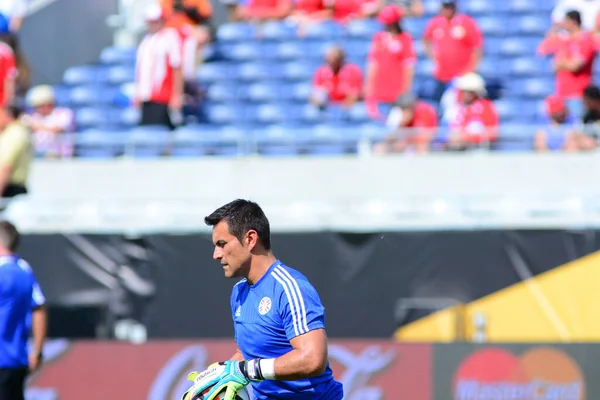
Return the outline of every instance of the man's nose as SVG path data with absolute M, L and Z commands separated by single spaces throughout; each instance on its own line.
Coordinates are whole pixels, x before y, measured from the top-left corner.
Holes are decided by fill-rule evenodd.
M 220 260 L 223 256 L 222 251 L 219 247 L 215 247 L 214 253 L 213 254 L 213 258 L 216 260 Z

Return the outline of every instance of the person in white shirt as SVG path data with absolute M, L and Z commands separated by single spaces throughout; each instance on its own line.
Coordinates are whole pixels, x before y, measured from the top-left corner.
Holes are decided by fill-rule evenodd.
M 61 107 L 56 107 L 55 102 L 55 95 L 52 87 L 44 85 L 34 87 L 30 90 L 27 97 L 28 105 L 34 109 L 33 113 L 26 115 L 22 118 L 22 122 L 31 129 L 33 135 L 33 139 L 36 155 L 47 158 L 70 158 L 73 154 L 74 148 L 73 137 L 75 129 L 75 120 L 73 110 Z

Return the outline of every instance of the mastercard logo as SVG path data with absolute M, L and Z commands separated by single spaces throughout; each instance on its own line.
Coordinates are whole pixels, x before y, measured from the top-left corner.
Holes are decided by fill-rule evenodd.
M 585 383 L 583 374 L 578 364 L 568 355 L 554 348 L 546 347 L 539 347 L 527 351 L 518 356 L 505 349 L 499 348 L 488 348 L 474 353 L 464 360 L 458 368 L 453 379 L 453 400 L 585 400 Z

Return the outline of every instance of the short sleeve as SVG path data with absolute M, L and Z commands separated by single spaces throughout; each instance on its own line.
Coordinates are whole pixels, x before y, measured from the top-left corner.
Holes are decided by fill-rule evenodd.
M 323 84 L 323 80 L 322 67 L 319 67 L 315 72 L 313 76 L 313 83 L 312 81 L 313 87 L 321 87 Z
M 279 298 L 279 311 L 286 333 L 287 339 L 290 340 L 297 336 L 307 333 L 312 330 L 324 328 L 325 310 L 323 306 L 316 290 L 309 282 L 299 279 L 294 279 L 290 274 L 283 274 L 275 277 L 281 284 L 283 288 L 282 292 Z
M 179 35 L 175 30 L 171 29 L 168 34 L 167 38 L 169 65 L 173 68 L 180 68 L 182 64 L 182 56 L 183 50 L 182 43 L 181 39 Z
M 403 63 L 406 65 L 411 66 L 415 64 L 417 60 L 417 58 L 416 53 L 414 47 L 414 42 L 412 36 L 411 36 L 407 34 L 404 43 L 406 47 Z
M 46 300 L 44 295 L 39 284 L 35 278 L 34 276 L 34 282 L 32 294 L 32 301 L 31 306 L 32 308 L 36 308 L 41 306 L 45 304 Z

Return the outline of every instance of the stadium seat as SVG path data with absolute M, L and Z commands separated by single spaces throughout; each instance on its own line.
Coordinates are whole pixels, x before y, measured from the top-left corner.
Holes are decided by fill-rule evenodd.
M 507 60 L 506 69 L 509 74 L 516 77 L 528 77 L 539 76 L 542 74 L 550 75 L 550 63 L 546 60 L 540 59 L 538 58 L 525 56 L 513 59 Z
M 246 93 L 247 99 L 253 102 L 276 102 L 280 101 L 282 96 L 280 94 L 281 90 L 281 86 L 274 84 L 260 83 L 256 83 L 249 86 Z
M 502 37 L 506 35 L 506 30 L 507 26 L 504 22 L 502 18 L 489 16 L 485 16 L 487 17 L 482 17 L 477 20 L 479 26 L 484 36 L 500 36 Z
M 206 93 L 207 99 L 211 102 L 217 103 L 228 102 L 232 102 L 238 99 L 238 85 L 232 83 L 220 82 L 216 82 L 209 86 Z
M 342 27 L 340 24 L 330 21 L 324 21 L 317 24 L 313 24 L 309 25 L 305 32 L 305 37 L 308 39 L 331 40 L 338 40 L 343 36 L 344 32 Z
M 545 15 L 548 19 L 556 3 L 551 1 L 546 2 L 546 1 L 541 2 L 537 0 L 508 0 L 506 1 L 501 1 L 496 5 L 504 12 L 508 12 L 517 15 L 521 15 L 526 13 L 531 14 L 536 14 Z
M 64 84 L 73 86 L 75 85 L 96 84 L 100 79 L 99 67 L 91 66 L 75 66 L 69 68 L 64 72 L 63 76 L 63 80 Z
M 117 126 L 132 127 L 139 123 L 140 117 L 140 110 L 136 108 L 132 107 L 128 107 L 123 109 L 115 108 L 110 111 L 108 123 Z
M 239 105 L 233 104 L 212 104 L 207 107 L 208 121 L 211 123 L 220 125 L 233 124 L 241 124 L 245 122 L 245 112 L 244 107 Z
M 242 61 L 257 60 L 261 58 L 261 56 L 268 54 L 267 52 L 263 52 L 261 47 L 255 43 L 249 42 L 240 42 L 233 45 L 227 47 L 227 48 L 224 52 L 225 58 L 235 61 Z
M 216 37 L 218 41 L 225 42 L 231 42 L 248 40 L 254 36 L 254 28 L 251 24 L 243 23 L 226 23 L 219 26 L 216 33 Z
M 533 125 L 521 124 L 503 124 L 500 129 L 498 140 L 494 147 L 495 150 L 509 152 L 518 152 L 531 151 L 533 147 L 533 136 L 535 128 Z
M 84 107 L 76 110 L 75 116 L 76 124 L 79 129 L 85 129 L 100 126 L 108 121 L 109 117 L 108 111 L 102 108 Z
M 86 130 L 78 132 L 75 136 L 75 154 L 77 157 L 88 158 L 112 158 L 123 154 L 124 152 L 126 141 L 126 134 L 123 132 L 96 130 Z
M 346 28 L 348 36 L 356 38 L 361 38 L 369 40 L 378 32 L 382 30 L 382 25 L 375 20 L 367 19 L 358 19 L 356 20 L 352 20 L 347 24 Z
M 418 17 L 414 17 L 405 19 L 402 23 L 403 27 L 408 33 L 412 35 L 415 40 L 421 37 L 425 29 L 429 19 Z
M 308 54 L 309 50 L 309 43 L 305 42 L 299 42 L 295 41 L 293 42 L 288 42 L 276 43 L 273 49 L 273 55 L 277 58 L 281 60 L 293 60 L 300 59 L 304 57 Z
M 205 83 L 211 83 L 217 81 L 222 81 L 224 80 L 229 81 L 237 79 L 237 66 L 227 62 L 213 62 L 203 64 L 199 69 L 197 76 L 200 82 Z
M 488 15 L 492 14 L 497 10 L 495 1 L 483 0 L 467 0 L 461 3 L 461 9 L 468 14 L 474 16 Z
M 349 120 L 356 123 L 362 123 L 370 121 L 370 118 L 367 111 L 365 104 L 361 102 L 356 104 L 349 109 L 348 116 Z
M 100 58 L 100 62 L 106 64 L 114 64 L 131 65 L 135 63 L 137 48 L 121 47 L 113 46 L 105 48 L 101 51 Z
M 259 62 L 248 62 L 239 64 L 238 69 L 238 78 L 244 81 L 250 81 L 248 82 L 263 80 L 268 79 L 274 75 L 270 74 L 272 68 L 270 63 L 258 61 Z
M 58 106 L 65 107 L 69 107 L 71 106 L 70 101 L 71 96 L 70 93 L 72 89 L 68 87 L 61 85 L 55 85 L 53 87 L 55 98 L 55 100 Z
M 296 137 L 289 131 L 291 130 L 278 126 L 275 126 L 262 129 L 257 129 L 252 132 L 252 139 L 257 153 L 264 156 L 295 156 L 300 153 L 300 149 L 296 140 Z
M 500 45 L 499 52 L 502 56 L 506 57 L 523 56 L 531 56 L 536 54 L 536 51 L 540 41 L 536 38 L 526 37 L 510 37 L 503 40 Z
M 235 128 L 224 128 L 207 125 L 189 125 L 177 129 L 174 133 L 172 150 L 171 154 L 178 157 L 194 157 L 210 155 L 221 156 L 232 156 L 242 154 L 245 145 L 244 136 L 244 132 Z
M 114 85 L 119 85 L 135 81 L 136 74 L 134 66 L 123 66 L 119 65 L 110 67 L 107 72 L 107 83 Z
M 74 107 L 88 106 L 92 105 L 103 106 L 111 104 L 116 94 L 116 92 L 107 87 L 100 87 L 92 85 L 75 86 L 69 93 L 69 102 Z
M 366 58 L 368 54 L 371 43 L 369 39 L 356 39 L 352 40 L 346 40 L 344 46 L 346 53 L 349 57 L 355 57 Z
M 294 81 L 306 80 L 311 79 L 319 65 L 318 63 L 298 62 L 290 62 L 282 65 L 281 71 L 281 75 L 284 79 Z
M 312 84 L 308 82 L 301 82 L 299 83 L 293 84 L 285 87 L 284 90 L 290 93 L 291 99 L 300 102 L 308 102 L 312 92 Z
M 149 158 L 158 157 L 166 153 L 170 146 L 171 133 L 166 127 L 160 126 L 141 126 L 130 129 L 126 151 L 126 155 L 135 157 L 136 158 Z
M 297 34 L 296 27 L 290 23 L 271 21 L 266 23 L 260 28 L 259 37 L 262 39 L 274 41 L 289 41 L 297 38 Z
M 514 80 L 510 82 L 509 90 L 511 94 L 528 98 L 540 99 L 550 95 L 554 90 L 555 85 L 552 76 L 547 78 L 529 78 Z
M 548 16 L 542 15 L 528 15 L 517 18 L 513 19 L 511 23 L 511 27 L 515 27 L 518 32 L 525 35 L 533 35 L 541 38 L 550 27 L 550 20 Z

